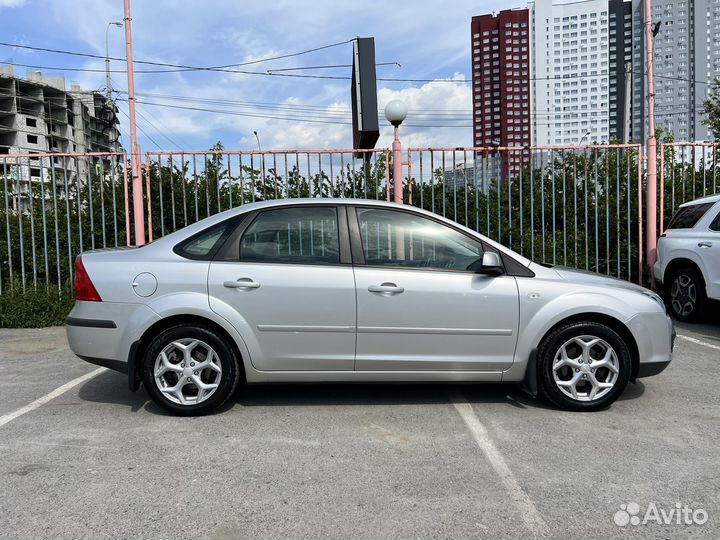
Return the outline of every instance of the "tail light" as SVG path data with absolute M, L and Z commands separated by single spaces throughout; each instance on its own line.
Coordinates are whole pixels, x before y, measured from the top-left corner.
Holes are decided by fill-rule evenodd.
M 77 256 L 75 263 L 75 279 L 74 283 L 75 293 L 75 300 L 80 301 L 90 301 L 101 302 L 102 300 L 94 286 L 83 264 L 81 256 Z

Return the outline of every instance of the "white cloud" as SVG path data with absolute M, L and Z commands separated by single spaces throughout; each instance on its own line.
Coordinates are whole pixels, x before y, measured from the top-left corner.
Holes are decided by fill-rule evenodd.
M 0 0 L 0 8 L 15 8 L 24 6 L 27 0 Z
M 136 59 L 192 65 L 235 64 L 347 40 L 357 35 L 375 36 L 377 62 L 399 61 L 403 67 L 378 67 L 378 77 L 431 79 L 443 76 L 468 77 L 470 69 L 470 16 L 512 6 L 505 0 L 457 0 L 449 10 L 444 0 L 402 1 L 392 10 L 384 0 L 367 0 L 361 4 L 323 0 L 281 0 L 238 4 L 237 0 L 216 0 L 209 10 L 205 0 L 187 0 L 180 5 L 174 0 L 156 0 L 133 4 L 133 29 Z M 174 105 L 230 111 L 254 115 L 222 114 L 140 105 L 138 109 L 150 122 L 141 122 L 143 129 L 161 145 L 171 147 L 161 134 L 165 132 L 186 149 L 204 149 L 221 139 L 228 149 L 251 149 L 257 147 L 253 131 L 258 130 L 263 148 L 291 149 L 296 148 L 349 148 L 352 143 L 351 125 L 307 122 L 311 119 L 338 119 L 336 108 L 350 109 L 350 82 L 345 80 L 320 80 L 223 73 L 188 73 L 136 74 L 137 92 L 256 103 L 252 105 L 171 101 Z M 471 85 L 442 82 L 420 83 L 392 83 L 379 81 L 378 104 L 381 110 L 390 99 L 399 98 L 407 102 L 411 111 L 401 130 L 404 146 L 459 146 L 471 144 Z M 46 8 L 30 1 L 24 10 L 38 23 L 25 38 L 35 45 L 105 53 L 105 22 L 122 19 L 122 3 L 115 0 L 55 0 Z M 302 56 L 248 66 L 246 70 L 262 72 L 270 68 L 350 63 L 352 46 L 346 44 Z M 102 60 L 85 63 L 78 59 L 40 53 L 36 64 L 102 68 Z M 104 87 L 104 73 L 67 73 L 67 79 L 91 90 Z M 125 56 L 121 29 L 110 29 L 110 55 Z M 390 146 L 393 132 L 381 116 L 381 136 L 378 147 Z M 296 72 L 347 76 L 348 69 Z M 127 88 L 124 75 L 114 74 L 115 88 Z M 308 109 L 273 109 L 261 104 L 291 105 Z M 0 6 L 22 5 L 26 0 L 0 0 Z M 160 102 L 164 99 L 144 96 L 138 100 Z M 264 116 L 294 117 L 293 122 Z M 144 140 L 143 149 L 155 149 L 150 141 Z M 33 12 L 48 9 L 50 18 Z M 113 69 L 122 69 L 122 63 L 113 61 Z M 420 114 L 431 109 L 438 114 L 431 116 Z M 342 122 L 350 122 L 349 113 L 340 117 Z M 137 72 L 152 68 L 136 64 Z M 449 124 L 465 127 L 436 127 Z M 449 116 L 455 109 L 465 111 Z

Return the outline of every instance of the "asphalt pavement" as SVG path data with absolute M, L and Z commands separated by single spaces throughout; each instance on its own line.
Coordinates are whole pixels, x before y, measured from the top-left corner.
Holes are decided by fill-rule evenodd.
M 512 385 L 296 385 L 242 387 L 236 398 L 215 415 L 197 418 L 169 417 L 150 401 L 145 391 L 128 392 L 125 376 L 84 363 L 68 350 L 63 328 L 0 331 L 0 538 L 134 539 L 363 538 L 720 538 L 720 399 L 719 394 L 720 324 L 697 325 L 679 325 L 674 360 L 663 374 L 631 384 L 612 408 L 596 413 L 568 413 L 529 397 Z

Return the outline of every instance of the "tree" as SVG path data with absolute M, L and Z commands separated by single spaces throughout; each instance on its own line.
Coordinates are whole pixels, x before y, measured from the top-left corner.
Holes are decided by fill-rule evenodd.
M 704 111 L 707 117 L 702 123 L 708 126 L 715 140 L 720 140 L 720 78 L 716 78 L 711 85 L 709 96 L 704 103 Z

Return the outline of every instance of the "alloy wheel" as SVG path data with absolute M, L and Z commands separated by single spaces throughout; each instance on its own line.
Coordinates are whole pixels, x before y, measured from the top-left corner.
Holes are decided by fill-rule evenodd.
M 172 342 L 163 348 L 156 358 L 153 373 L 156 386 L 171 402 L 182 405 L 194 405 L 204 402 L 214 394 L 220 384 L 222 375 L 222 366 L 215 350 L 202 340 L 191 338 L 184 338 Z
M 619 370 L 619 362 L 617 353 L 608 342 L 596 336 L 588 335 L 581 335 L 573 338 L 565 342 L 559 349 L 553 358 L 552 372 L 555 383 L 562 393 L 573 400 L 589 402 L 598 400 L 610 392 L 618 380 Z
M 694 280 L 689 276 L 685 274 L 681 274 L 676 276 L 672 283 L 670 292 L 671 296 L 671 304 L 674 312 L 679 316 L 685 317 L 689 315 L 695 310 L 697 299 L 697 290 Z

